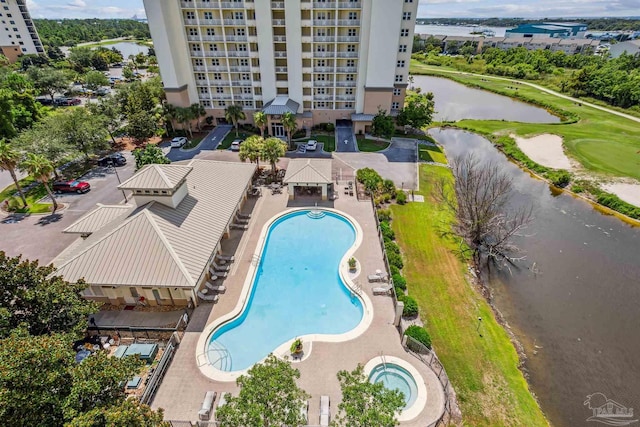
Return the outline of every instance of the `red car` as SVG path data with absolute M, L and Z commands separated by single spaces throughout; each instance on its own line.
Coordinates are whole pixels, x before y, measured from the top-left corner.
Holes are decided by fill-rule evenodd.
M 52 187 L 54 192 L 59 193 L 68 193 L 72 192 L 81 193 L 87 193 L 90 189 L 90 184 L 87 182 L 73 180 L 71 181 L 62 181 L 54 182 Z

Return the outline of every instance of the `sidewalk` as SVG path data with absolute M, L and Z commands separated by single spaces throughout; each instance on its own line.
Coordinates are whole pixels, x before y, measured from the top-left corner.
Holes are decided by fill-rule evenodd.
M 163 312 L 155 312 L 128 310 L 100 311 L 93 315 L 95 322 L 98 327 L 116 326 L 117 327 L 141 327 L 162 328 L 167 327 L 174 328 L 180 318 L 185 312 L 184 308 L 176 310 Z

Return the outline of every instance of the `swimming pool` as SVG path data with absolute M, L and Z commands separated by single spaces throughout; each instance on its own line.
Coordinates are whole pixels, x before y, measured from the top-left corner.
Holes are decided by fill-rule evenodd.
M 209 365 L 221 371 L 233 372 L 247 369 L 283 344 L 297 337 L 313 334 L 338 335 L 351 331 L 362 321 L 364 309 L 361 300 L 350 292 L 340 278 L 339 269 L 341 260 L 357 239 L 353 224 L 343 216 L 334 212 L 301 210 L 281 216 L 269 226 L 247 301 L 239 315 L 216 328 L 208 339 L 206 353 Z
M 382 383 L 385 388 L 392 390 L 398 390 L 402 392 L 404 396 L 405 404 L 404 409 L 410 408 L 416 400 L 417 396 L 417 384 L 413 376 L 405 369 L 398 365 L 391 363 L 383 363 L 374 367 L 369 376 L 369 381 L 375 383 Z

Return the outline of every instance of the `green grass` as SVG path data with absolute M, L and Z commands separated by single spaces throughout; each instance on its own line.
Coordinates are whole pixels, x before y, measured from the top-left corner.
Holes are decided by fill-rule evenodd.
M 385 141 L 372 140 L 364 138 L 357 138 L 358 149 L 363 152 L 375 152 L 383 150 L 389 147 L 390 143 Z
M 14 212 L 21 213 L 46 213 L 51 211 L 52 207 L 52 203 L 38 203 L 37 201 L 48 194 L 43 185 L 38 185 L 26 192 L 26 197 L 28 208 L 26 209 L 22 208 L 22 201 L 19 195 L 15 196 L 16 190 L 15 184 L 12 184 L 0 192 L 0 201 L 8 200 L 10 205 L 17 208 Z M 32 177 L 27 177 L 20 180 L 20 184 L 23 189 L 35 181 Z
M 324 144 L 323 150 L 326 152 L 330 152 L 335 151 L 335 135 L 316 134 L 312 134 L 310 138 L 308 139 L 297 140 L 296 142 L 307 142 L 310 140 L 315 140 L 319 142 Z
M 541 410 L 529 390 L 527 382 L 518 367 L 519 360 L 516 351 L 504 329 L 497 322 L 491 309 L 484 299 L 466 280 L 466 264 L 453 252 L 459 244 L 441 236 L 442 227 L 451 222 L 451 215 L 432 199 L 433 184 L 436 179 L 454 179 L 448 169 L 427 165 L 420 165 L 420 193 L 425 196 L 425 203 L 410 203 L 404 206 L 392 205 L 392 225 L 406 261 L 402 271 L 407 280 L 409 294 L 418 300 L 422 319 L 432 338 L 433 344 L 454 387 L 463 416 L 464 426 L 548 426 Z M 482 317 L 481 337 L 477 331 L 478 317 Z
M 463 120 L 455 124 L 459 127 L 472 131 L 487 134 L 507 134 L 512 133 L 522 136 L 531 136 L 544 133 L 556 134 L 562 137 L 569 155 L 578 160 L 585 168 L 594 172 L 617 176 L 640 179 L 640 123 L 567 100 L 526 85 L 519 85 L 517 93 L 508 87 L 513 85 L 512 81 L 490 79 L 485 76 L 477 76 L 466 74 L 453 74 L 437 67 L 431 67 L 412 61 L 411 72 L 419 74 L 427 74 L 449 78 L 464 84 L 485 89 L 501 94 L 522 99 L 535 104 L 543 105 L 552 110 L 565 112 L 568 117 L 574 116 L 580 119 L 574 123 L 546 124 L 536 124 L 490 120 Z
M 237 138 L 236 135 L 235 129 L 232 129 L 218 146 L 217 149 L 221 150 L 225 150 L 230 148 L 232 142 L 237 139 L 243 140 L 255 134 L 250 132 L 244 131 L 239 131 Z
M 189 141 L 184 145 L 183 145 L 182 149 L 187 150 L 194 148 L 202 141 L 203 137 L 196 137 Z
M 447 162 L 446 156 L 445 156 L 440 147 L 422 144 L 418 144 L 419 156 L 420 161 L 433 162 L 446 164 Z

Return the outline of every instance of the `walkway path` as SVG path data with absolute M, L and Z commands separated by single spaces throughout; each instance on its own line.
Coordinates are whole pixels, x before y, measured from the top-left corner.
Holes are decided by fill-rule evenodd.
M 457 71 L 453 70 L 446 70 L 424 66 L 425 69 L 453 74 L 468 75 L 490 79 L 499 80 L 526 85 L 537 89 L 543 92 L 565 99 L 602 111 L 632 120 L 640 123 L 640 118 L 605 107 L 600 106 L 592 103 L 586 102 L 580 99 L 565 95 L 536 84 L 523 81 L 501 77 Z
M 219 125 L 206 135 L 200 143 L 197 148 L 185 150 L 175 148 L 173 149 L 169 148 L 167 156 L 172 162 L 191 159 L 195 157 L 203 151 L 215 151 L 220 143 L 221 143 L 232 128 L 232 125 Z

